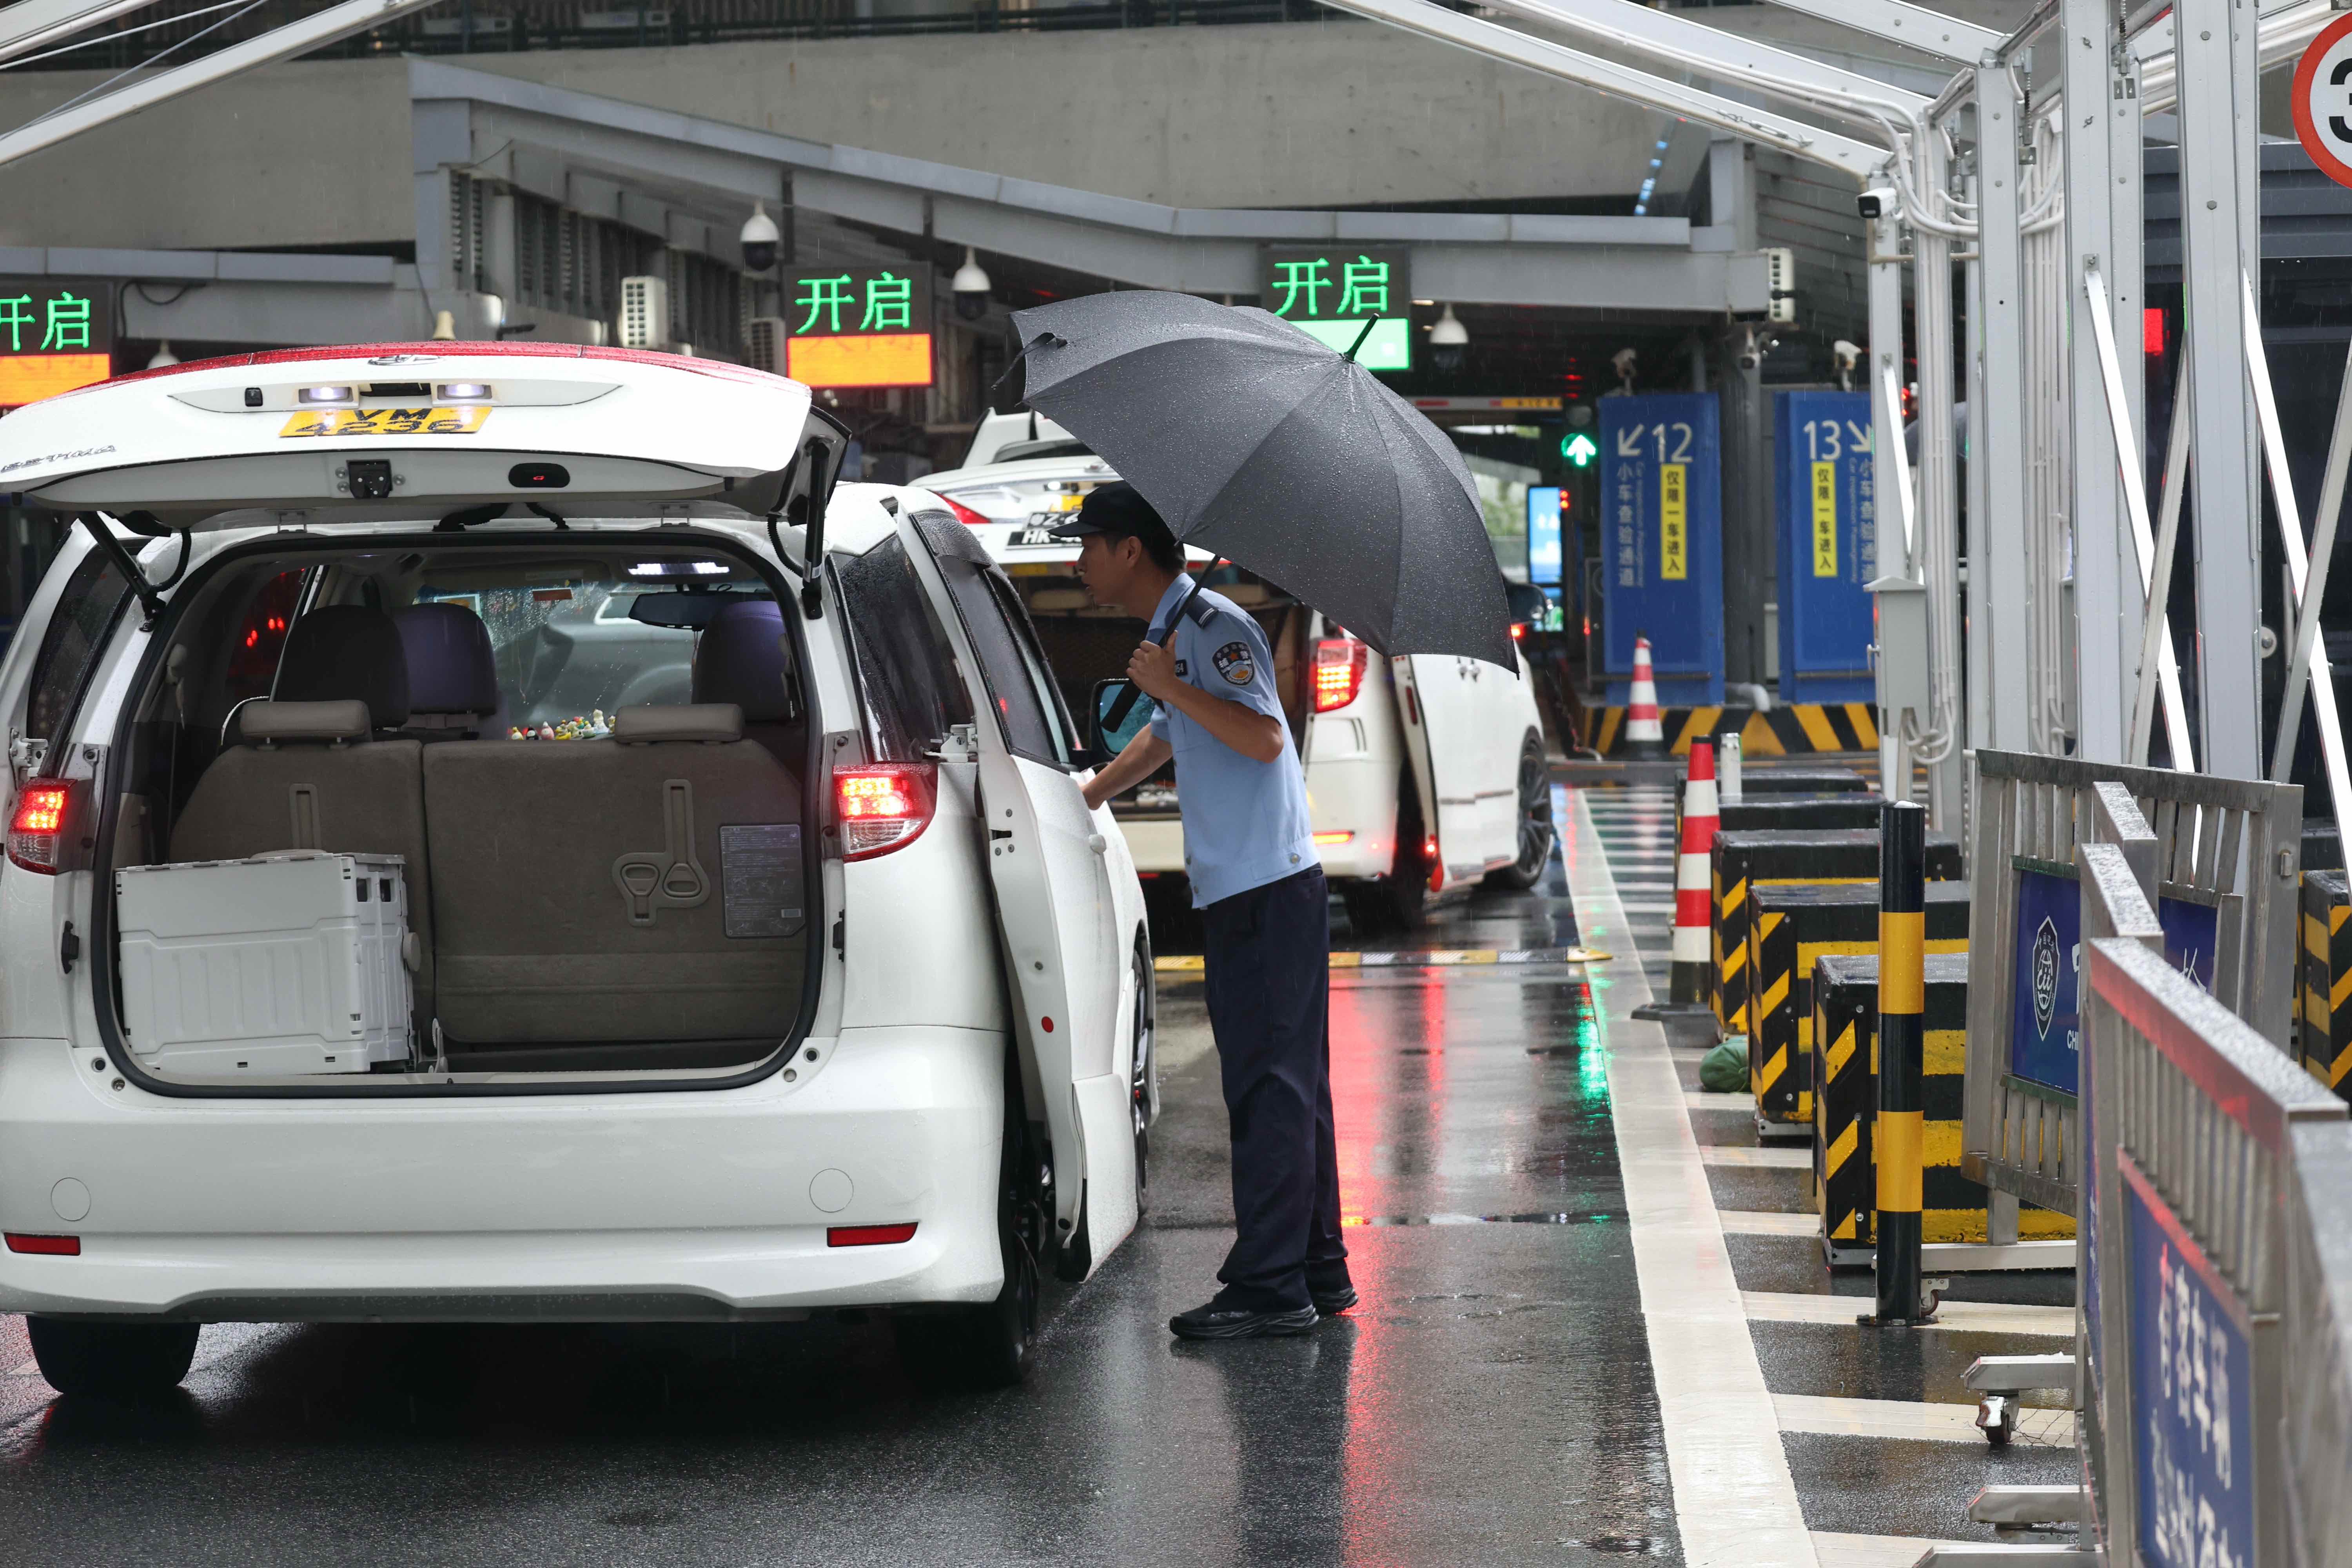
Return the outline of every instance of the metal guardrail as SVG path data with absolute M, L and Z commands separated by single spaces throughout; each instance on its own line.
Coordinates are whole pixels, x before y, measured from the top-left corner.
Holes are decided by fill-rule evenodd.
M 2076 1214 L 2081 1142 L 2076 1131 L 2076 1074 L 2084 943 L 2112 932 L 2082 873 L 2080 851 L 2090 845 L 2113 847 L 2164 936 L 2159 945 L 2226 1006 L 2284 1048 L 2295 1001 L 2301 805 L 2300 787 L 1982 750 L 1973 757 L 1969 1021 L 1962 1131 L 1964 1170 L 1993 1193 L 1989 1237 L 1995 1245 L 2015 1241 L 2017 1201 Z
M 2144 931 L 2086 942 L 2084 1131 L 2094 1172 L 2080 1256 L 2083 1347 L 2084 1518 L 2107 1561 L 2182 1568 L 2224 1563 L 2270 1568 L 2337 1568 L 2352 1561 L 2352 1221 L 2341 1199 L 2352 1187 L 2352 1128 L 2346 1106 L 2153 949 Z

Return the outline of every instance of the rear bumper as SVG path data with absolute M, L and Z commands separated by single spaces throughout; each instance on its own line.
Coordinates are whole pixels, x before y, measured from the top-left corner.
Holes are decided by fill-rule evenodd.
M 1003 1037 L 961 1029 L 848 1031 L 805 1079 L 724 1091 L 364 1105 L 349 1100 L 201 1101 L 116 1091 L 62 1040 L 0 1040 L 0 1230 L 79 1236 L 80 1257 L 0 1254 L 0 1310 L 150 1315 L 215 1321 L 681 1319 L 773 1316 L 812 1307 L 988 1300 L 1002 1284 L 993 1203 L 1003 1115 Z M 827 1227 L 909 1222 L 918 1229 L 905 1244 L 829 1247 Z

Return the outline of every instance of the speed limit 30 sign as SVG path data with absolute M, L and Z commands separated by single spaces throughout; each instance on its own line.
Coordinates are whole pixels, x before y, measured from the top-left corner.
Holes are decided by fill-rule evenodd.
M 2290 107 L 2299 140 L 2317 167 L 2337 184 L 2352 187 L 2352 14 L 2336 19 L 2312 41 L 2301 58 L 2293 84 Z

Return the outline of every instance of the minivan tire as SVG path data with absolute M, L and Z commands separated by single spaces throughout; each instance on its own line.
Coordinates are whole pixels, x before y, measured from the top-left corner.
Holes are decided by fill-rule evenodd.
M 1487 886 L 1517 890 L 1529 890 L 1540 882 L 1557 845 L 1558 833 L 1552 809 L 1549 765 L 1540 737 L 1531 732 L 1524 742 L 1517 770 L 1517 858 L 1514 864 L 1491 873 L 1485 879 Z
M 175 1388 L 190 1370 L 201 1327 L 194 1322 L 109 1322 L 31 1316 L 27 1321 L 28 1334 L 41 1377 L 64 1395 L 124 1402 L 156 1399 Z
M 1046 1221 L 1030 1173 L 1033 1168 L 1015 1068 L 1009 1064 L 1005 1124 L 1000 1169 L 997 1223 L 1004 1275 L 999 1296 L 989 1303 L 902 1314 L 893 1323 L 903 1363 L 917 1384 L 929 1389 L 994 1389 L 1017 1385 L 1026 1379 L 1030 1346 L 1037 1327 L 1041 1272 L 1037 1256 Z

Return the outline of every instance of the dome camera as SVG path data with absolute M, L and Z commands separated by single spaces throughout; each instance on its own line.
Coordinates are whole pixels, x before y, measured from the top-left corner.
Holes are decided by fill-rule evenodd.
M 755 203 L 755 212 L 744 224 L 740 236 L 742 257 L 746 269 L 754 273 L 763 273 L 772 268 L 779 259 L 782 236 L 777 225 L 765 212 L 763 204 Z
M 1450 374 L 1461 370 L 1465 363 L 1469 339 L 1466 330 L 1454 314 L 1452 305 L 1448 302 L 1440 320 L 1432 326 L 1429 342 L 1433 366 L 1440 372 Z
M 981 319 L 987 312 L 992 285 L 990 277 L 977 262 L 973 248 L 967 247 L 962 263 L 952 277 L 950 287 L 955 312 L 959 319 L 969 321 Z

